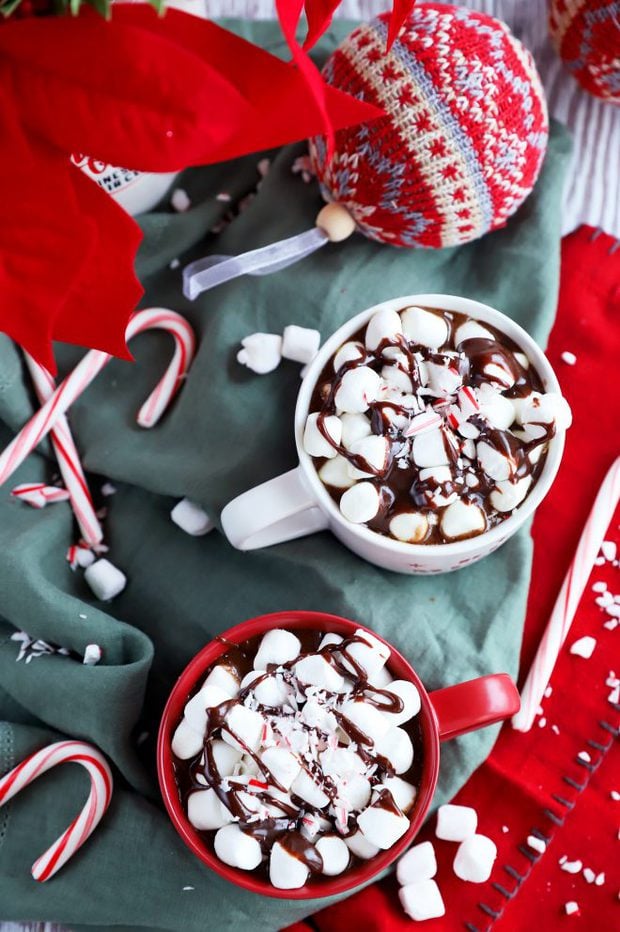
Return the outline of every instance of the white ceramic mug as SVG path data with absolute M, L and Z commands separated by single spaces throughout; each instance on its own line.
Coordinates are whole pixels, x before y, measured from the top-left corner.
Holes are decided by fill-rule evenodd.
M 528 520 L 547 493 L 558 471 L 564 447 L 565 431 L 559 430 L 550 442 L 541 474 L 523 503 L 503 522 L 480 535 L 466 540 L 442 544 L 409 544 L 392 539 L 346 520 L 318 476 L 311 457 L 303 449 L 302 439 L 310 401 L 317 380 L 325 365 L 343 343 L 365 325 L 373 314 L 384 309 L 399 311 L 410 305 L 430 307 L 462 313 L 495 327 L 516 343 L 529 359 L 540 377 L 545 391 L 560 392 L 557 378 L 543 352 L 522 327 L 497 310 L 473 300 L 441 294 L 418 294 L 392 299 L 363 311 L 341 326 L 325 343 L 309 367 L 300 389 L 295 410 L 295 439 L 299 460 L 297 467 L 238 496 L 224 508 L 221 517 L 224 532 L 232 545 L 241 550 L 254 550 L 300 537 L 329 528 L 341 542 L 357 555 L 383 568 L 407 574 L 435 574 L 455 570 L 477 561 L 495 550 L 510 537 Z

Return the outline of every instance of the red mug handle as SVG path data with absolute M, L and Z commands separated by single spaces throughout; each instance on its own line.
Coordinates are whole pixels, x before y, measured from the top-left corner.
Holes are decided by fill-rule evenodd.
M 437 718 L 440 742 L 501 721 L 514 715 L 520 709 L 520 697 L 514 682 L 507 674 L 502 673 L 484 676 L 430 693 L 430 699 Z

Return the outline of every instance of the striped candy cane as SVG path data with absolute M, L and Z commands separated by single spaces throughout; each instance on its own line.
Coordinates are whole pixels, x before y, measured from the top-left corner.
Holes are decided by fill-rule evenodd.
M 0 485 L 4 483 L 28 455 L 55 426 L 59 419 L 113 357 L 101 351 L 91 350 L 82 359 L 75 368 L 55 390 L 5 449 L 0 458 Z M 192 328 L 182 316 L 168 309 L 156 308 L 137 312 L 131 319 L 125 332 L 128 341 L 138 334 L 151 329 L 161 329 L 170 333 L 175 339 L 175 352 L 166 372 L 138 413 L 137 422 L 144 428 L 153 427 L 159 420 L 167 407 L 180 388 L 191 364 L 195 350 L 195 339 Z
M 51 433 L 51 441 L 65 486 L 69 494 L 72 508 L 84 541 L 91 547 L 96 547 L 103 541 L 103 531 L 97 516 L 90 491 L 66 416 L 59 417 Z M 28 353 L 24 353 L 27 366 L 31 375 L 39 403 L 43 404 L 49 399 L 56 389 L 55 381 L 49 372 L 32 358 Z
M 91 787 L 87 801 L 80 813 L 66 830 L 32 866 L 32 875 L 36 881 L 44 882 L 54 875 L 85 842 L 94 830 L 108 807 L 111 799 L 113 784 L 112 774 L 106 760 L 94 746 L 78 741 L 61 741 L 37 751 L 0 779 L 0 808 L 36 778 L 58 764 L 73 762 L 80 763 L 90 775 Z
M 565 578 L 521 694 L 521 708 L 512 719 L 513 728 L 526 733 L 531 727 L 547 686 L 561 648 L 566 638 L 588 579 L 620 497 L 620 456 L 610 468 L 598 493 L 584 528 L 573 560 Z

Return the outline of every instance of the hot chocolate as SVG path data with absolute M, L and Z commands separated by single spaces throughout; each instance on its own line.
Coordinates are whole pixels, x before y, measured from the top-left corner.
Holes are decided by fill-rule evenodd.
M 390 648 L 363 628 L 348 638 L 311 630 L 292 632 L 276 628 L 264 635 L 233 646 L 217 661 L 196 693 L 189 698 L 172 740 L 175 772 L 180 797 L 190 822 L 221 861 L 239 869 L 263 872 L 275 887 L 291 890 L 338 874 L 394 845 L 408 829 L 422 770 L 423 752 L 418 715 L 421 701 L 415 684 L 393 678 L 388 671 Z
M 359 332 L 339 348 L 320 373 L 311 401 L 303 439 L 304 450 L 313 458 L 318 474 L 345 518 L 395 540 L 418 544 L 448 543 L 474 537 L 502 522 L 526 499 L 542 470 L 548 444 L 557 430 L 569 427 L 571 417 L 567 402 L 557 393 L 546 393 L 537 372 L 516 344 L 494 327 L 459 313 L 434 308 L 406 307 L 399 311 L 380 309 Z

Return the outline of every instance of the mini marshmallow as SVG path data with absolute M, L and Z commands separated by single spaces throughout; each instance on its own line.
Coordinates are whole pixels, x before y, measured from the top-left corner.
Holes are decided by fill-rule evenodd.
M 340 874 L 348 867 L 350 860 L 350 853 L 349 849 L 343 840 L 335 835 L 325 835 L 318 840 L 315 847 L 321 856 L 323 863 L 323 869 L 322 873 L 327 876 L 335 876 Z
M 371 797 L 371 786 L 369 780 L 360 774 L 350 773 L 338 782 L 339 798 L 346 806 L 347 810 L 358 811 L 364 809 L 370 801 Z
M 379 847 L 373 844 L 358 830 L 344 839 L 345 843 L 350 851 L 356 856 L 364 860 L 373 858 L 380 851 Z
M 340 384 L 335 394 L 335 402 L 339 411 L 347 413 L 363 413 L 368 410 L 369 405 L 378 397 L 381 386 L 381 378 L 374 370 L 367 366 L 359 366 L 351 370 L 346 371 L 342 377 Z
M 244 833 L 236 823 L 221 827 L 217 832 L 214 839 L 214 846 L 215 852 L 219 859 L 228 865 L 245 870 L 254 870 L 261 863 L 262 855 L 260 845 L 257 840 Z
M 399 899 L 406 914 L 415 921 L 423 921 L 441 917 L 445 915 L 445 906 L 438 886 L 435 880 L 429 879 L 405 885 L 399 891 Z
M 389 528 L 390 534 L 398 540 L 409 543 L 418 543 L 424 539 L 428 532 L 428 522 L 426 516 L 420 513 L 414 512 L 404 512 L 394 516 L 390 521 Z
M 408 721 L 420 712 L 421 702 L 419 692 L 415 684 L 407 680 L 394 680 L 387 688 L 388 693 L 392 693 L 400 698 L 403 704 L 403 709 L 399 712 L 390 712 L 386 710 L 382 710 L 384 715 L 388 717 L 390 724 L 396 726 L 400 725 Z M 378 696 L 377 700 L 383 702 L 386 697 Z
M 532 476 L 526 476 L 514 482 L 506 481 L 497 481 L 494 489 L 491 493 L 489 499 L 492 506 L 499 512 L 506 512 L 511 511 L 519 505 L 525 498 L 532 482 Z
M 399 884 L 405 885 L 433 878 L 437 872 L 437 863 L 434 848 L 430 841 L 426 841 L 412 847 L 399 859 L 396 870 L 396 874 Z
M 355 480 L 349 475 L 349 461 L 343 456 L 338 454 L 333 458 L 327 459 L 318 472 L 319 477 L 324 484 L 337 489 L 346 489 L 350 488 L 355 484 Z
M 286 790 L 290 789 L 291 785 L 300 772 L 301 765 L 298 759 L 292 752 L 285 748 L 272 747 L 265 750 L 259 755 L 262 762 L 280 785 Z
M 305 884 L 309 875 L 309 869 L 304 863 L 286 850 L 279 841 L 272 846 L 269 865 L 269 874 L 270 880 L 274 887 L 281 889 L 297 889 Z
M 280 363 L 282 356 L 282 339 L 278 334 L 254 333 L 242 339 L 241 343 L 243 348 L 237 353 L 237 361 L 258 374 L 266 374 L 276 369 Z
M 190 794 L 187 803 L 187 813 L 190 823 L 198 830 L 206 831 L 219 829 L 233 821 L 232 814 L 220 800 L 213 789 L 209 788 L 205 790 L 199 790 Z
M 453 865 L 454 872 L 460 879 L 475 883 L 484 883 L 489 879 L 497 853 L 497 847 L 491 839 L 481 834 L 474 834 L 466 839 L 460 844 L 455 857 Z
M 369 351 L 373 351 L 377 349 L 382 341 L 387 340 L 393 341 L 402 333 L 403 328 L 400 316 L 395 310 L 383 309 L 375 313 L 370 319 L 366 329 L 365 338 L 365 343 L 366 347 Z
M 463 380 L 458 370 L 452 365 L 441 365 L 431 361 L 427 361 L 426 365 L 427 369 L 429 386 L 433 391 L 443 395 L 454 395 L 462 385 Z
M 304 430 L 303 441 L 303 448 L 310 456 L 332 458 L 336 456 L 338 452 L 336 448 L 340 443 L 342 434 L 342 424 L 339 418 L 333 414 L 322 419 L 322 423 L 332 442 L 326 438 L 318 426 L 319 413 L 312 413 L 307 418 Z
M 493 388 L 487 383 L 483 383 L 478 390 L 480 413 L 491 425 L 491 426 L 500 430 L 506 430 L 512 425 L 515 420 L 515 408 L 511 400 L 507 398 Z
M 368 677 L 368 682 L 373 686 L 377 688 L 384 688 L 390 685 L 394 680 L 394 679 L 385 666 L 380 668 Z
M 342 715 L 347 719 L 364 735 L 372 742 L 376 742 L 388 732 L 392 726 L 388 719 L 374 706 L 369 703 L 359 699 L 345 701 L 341 708 Z
M 370 420 L 363 414 L 346 413 L 341 416 L 342 431 L 341 444 L 348 450 L 357 441 L 365 437 L 370 436 L 372 432 Z
M 364 774 L 366 767 L 361 757 L 356 752 L 347 748 L 339 747 L 335 748 L 330 748 L 320 753 L 319 757 L 323 773 L 336 778 L 345 777 L 351 774 Z
M 334 356 L 334 371 L 338 372 L 342 366 L 349 362 L 357 361 L 363 359 L 366 355 L 363 343 L 350 341 L 344 344 Z
M 397 365 L 385 365 L 381 371 L 381 376 L 385 384 L 390 388 L 405 393 L 411 393 L 413 390 L 413 384 L 410 376 L 401 368 Z
M 390 444 L 387 437 L 371 435 L 351 443 L 350 450 L 351 454 L 360 456 L 382 476 L 387 470 L 390 462 Z M 349 463 L 349 475 L 354 479 L 373 478 L 376 474 L 357 467 Z
M 219 775 L 223 778 L 232 775 L 237 764 L 243 756 L 240 750 L 232 747 L 221 739 L 215 739 L 210 742 L 213 759 Z
M 126 587 L 127 579 L 125 575 L 107 559 L 103 558 L 93 563 L 85 569 L 84 577 L 96 598 L 101 601 L 108 601 L 116 597 Z
M 281 353 L 283 358 L 303 364 L 308 364 L 314 359 L 318 352 L 321 338 L 320 331 L 295 325 L 289 325 L 284 328 L 282 340 Z
M 325 646 L 341 644 L 344 640 L 342 636 L 335 633 L 328 632 L 324 635 L 319 644 L 318 651 L 322 650 Z
M 385 643 L 374 636 L 371 632 L 360 629 L 356 629 L 353 637 L 361 639 L 349 645 L 343 657 L 344 665 L 354 674 L 358 674 L 353 664 L 362 668 L 367 677 L 375 674 L 385 665 L 390 656 L 390 649 Z M 353 663 L 347 662 L 349 657 Z
M 310 654 L 295 663 L 294 668 L 295 674 L 302 683 L 312 686 L 317 686 L 331 692 L 340 692 L 344 683 L 344 677 L 320 654 Z
M 445 434 L 443 429 L 434 429 L 413 437 L 412 456 L 415 463 L 418 467 L 432 467 L 445 465 L 449 465 L 449 459 L 445 445 Z
M 451 503 L 443 512 L 440 523 L 440 529 L 443 537 L 449 540 L 456 540 L 481 533 L 485 530 L 486 522 L 483 511 L 476 505 L 459 499 Z
M 206 513 L 198 504 L 184 497 L 173 509 L 170 514 L 171 520 L 179 527 L 188 534 L 192 536 L 203 536 L 212 530 L 215 526 Z
M 201 750 L 203 746 L 203 736 L 190 727 L 184 718 L 180 723 L 175 731 L 172 741 L 171 746 L 173 754 L 182 760 L 187 760 L 197 755 Z
M 281 665 L 298 657 L 301 652 L 301 643 L 295 635 L 283 629 L 272 629 L 265 634 L 256 653 L 253 663 L 254 670 L 264 670 L 269 665 Z
M 290 788 L 291 793 L 298 796 L 313 807 L 320 809 L 324 808 L 328 805 L 330 801 L 328 797 L 305 769 L 301 769 L 299 773 L 292 782 Z
M 448 327 L 443 317 L 418 307 L 409 307 L 402 312 L 401 317 L 402 326 L 405 336 L 411 341 L 432 349 L 438 349 L 448 339 Z
M 510 459 L 485 441 L 480 441 L 476 447 L 476 454 L 481 467 L 487 476 L 497 481 L 501 481 L 509 479 L 513 470 L 513 464 Z
M 564 430 L 569 428 L 572 422 L 572 413 L 567 401 L 560 394 L 551 392 L 544 394 L 533 392 L 526 398 L 522 400 L 517 409 L 517 419 L 520 424 L 548 424 L 554 422 L 559 430 Z
M 407 830 L 410 824 L 409 820 L 399 809 L 396 813 L 382 807 L 380 798 L 358 815 L 358 827 L 368 841 L 372 844 L 383 850 L 390 848 Z
M 311 727 L 313 727 L 326 734 L 331 734 L 335 732 L 337 727 L 337 721 L 334 715 L 320 703 L 310 698 L 304 705 L 300 713 L 301 720 Z
M 232 672 L 226 664 L 219 664 L 210 671 L 203 684 L 203 688 L 207 686 L 217 686 L 226 693 L 229 698 L 235 698 L 239 690 L 239 680 L 236 674 Z
M 396 804 L 404 813 L 408 813 L 413 806 L 417 793 L 416 787 L 412 784 L 398 776 L 386 777 L 382 783 L 381 786 L 389 790 Z
M 279 708 L 287 702 L 292 692 L 281 676 L 269 675 L 256 686 L 254 690 L 254 694 L 257 701 L 264 706 L 275 708 Z
M 243 750 L 257 751 L 260 744 L 264 721 L 260 713 L 240 705 L 236 705 L 225 715 L 225 722 L 226 728 L 222 728 L 222 739 L 232 747 Z
M 468 320 L 456 328 L 454 338 L 454 342 L 456 346 L 469 339 L 485 339 L 494 340 L 496 339 L 493 333 L 478 322 L 474 320 Z
M 205 733 L 207 725 L 207 709 L 214 707 L 228 701 L 230 697 L 222 690 L 216 686 L 203 686 L 201 690 L 185 705 L 184 713 L 184 717 L 189 726 L 202 735 Z
M 526 370 L 530 368 L 530 362 L 527 356 L 524 353 L 518 352 L 513 353 L 515 359 L 522 368 Z
M 411 739 L 406 731 L 402 728 L 394 727 L 375 740 L 374 745 L 375 752 L 388 760 L 397 775 L 404 773 L 410 768 L 413 761 L 414 751 Z
M 380 504 L 380 495 L 373 483 L 363 480 L 344 492 L 339 503 L 340 510 L 344 517 L 353 523 L 364 523 L 375 517 L 379 510 Z
M 461 842 L 475 834 L 478 820 L 476 810 L 470 807 L 451 804 L 446 804 L 439 807 L 437 814 L 436 834 L 439 839 L 450 841 Z

